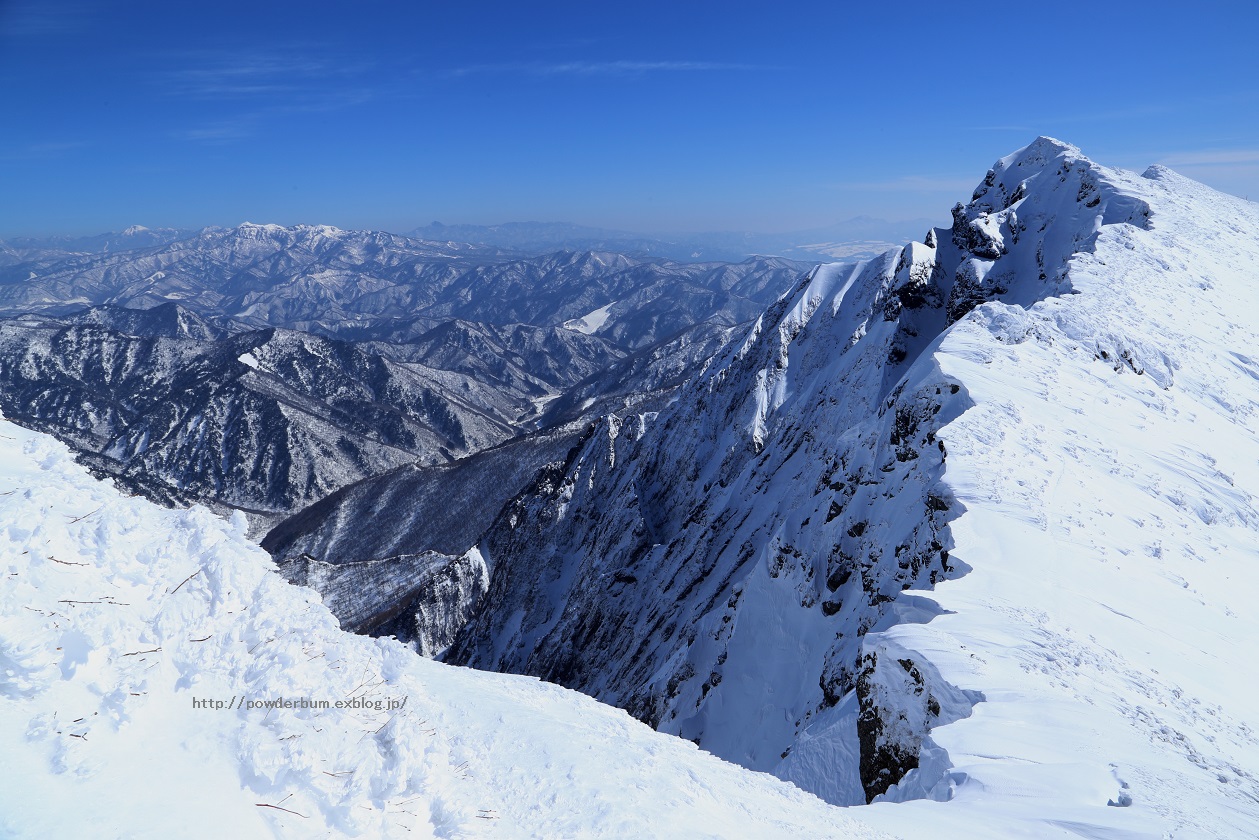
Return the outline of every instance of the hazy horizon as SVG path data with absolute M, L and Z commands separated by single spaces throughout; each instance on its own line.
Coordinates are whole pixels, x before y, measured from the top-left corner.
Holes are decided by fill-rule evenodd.
M 73 239 L 122 234 L 133 227 L 152 231 L 173 230 L 192 232 L 209 229 L 230 229 L 248 225 L 278 225 L 285 228 L 325 225 L 345 230 L 377 231 L 403 236 L 411 236 L 424 229 L 438 225 L 452 230 L 505 228 L 517 226 L 562 227 L 599 234 L 660 240 L 713 236 L 749 236 L 782 237 L 840 229 L 854 223 L 868 223 L 873 227 L 883 227 L 891 231 L 908 226 L 947 226 L 947 211 L 934 218 L 926 217 L 891 219 L 869 216 L 855 216 L 805 228 L 789 230 L 687 230 L 669 231 L 611 228 L 564 219 L 507 219 L 489 223 L 445 221 L 437 219 L 394 229 L 339 226 L 315 219 L 302 219 L 291 221 L 275 221 L 267 219 L 244 219 L 228 224 L 206 224 L 187 227 L 167 224 L 138 222 L 108 230 L 92 229 L 0 232 L 0 241 Z

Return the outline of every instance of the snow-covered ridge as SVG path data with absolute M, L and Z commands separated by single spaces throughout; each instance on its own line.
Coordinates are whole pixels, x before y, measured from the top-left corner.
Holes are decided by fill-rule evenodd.
M 1025 306 L 996 301 L 980 307 L 944 335 L 932 357 L 946 375 L 962 383 L 975 406 L 937 433 L 950 454 L 943 481 L 966 512 L 951 523 L 954 557 L 974 570 L 930 594 L 942 613 L 927 623 L 903 624 L 866 636 L 865 655 L 881 662 L 872 671 L 905 679 L 900 657 L 930 665 L 939 685 L 954 684 L 984 695 L 969 718 L 934 730 L 921 746 L 920 763 L 889 796 L 953 797 L 960 803 L 1016 792 L 1026 809 L 1054 813 L 1095 833 L 1130 831 L 1167 836 L 1249 837 L 1259 830 L 1259 719 L 1253 699 L 1259 687 L 1248 653 L 1259 640 L 1259 622 L 1250 606 L 1259 595 L 1259 425 L 1259 373 L 1247 352 L 1259 339 L 1252 314 L 1259 305 L 1259 205 L 1220 194 L 1158 166 L 1138 175 L 1092 166 L 1079 186 L 1079 204 L 1102 217 L 1090 251 L 1076 254 L 1057 270 L 1074 293 Z M 1023 154 L 1002 160 L 976 199 L 1004 205 L 1020 163 L 1054 150 L 1043 140 Z M 1010 204 L 1020 223 L 989 229 L 998 234 L 1034 230 L 1038 222 Z M 889 710 L 912 709 L 922 702 L 903 690 Z M 1057 159 L 1079 156 L 1069 147 Z
M 0 402 L 15 420 L 58 434 L 90 458 L 96 468 L 117 476 L 154 498 L 199 500 L 254 512 L 287 513 L 349 483 L 411 462 L 440 463 L 507 439 L 515 433 L 508 420 L 533 407 L 528 401 L 455 373 L 394 360 L 363 346 L 279 328 L 217 337 L 206 323 L 174 304 L 142 312 L 104 308 L 81 312 L 75 319 L 0 320 Z
M 608 421 L 568 463 L 507 509 L 482 546 L 493 570 L 486 608 L 466 629 L 450 656 L 481 667 L 533 673 L 591 693 L 733 761 L 779 774 L 834 802 L 954 796 L 955 833 L 1046 834 L 1069 822 L 1094 837 L 1176 833 L 1203 821 L 1215 835 L 1240 836 L 1256 824 L 1254 678 L 1237 651 L 1259 639 L 1243 608 L 1256 583 L 1254 499 L 1259 493 L 1255 436 L 1245 429 L 1259 397 L 1248 350 L 1259 338 L 1242 314 L 1258 306 L 1259 222 L 1255 207 L 1155 168 L 1143 177 L 1099 166 L 1065 143 L 1043 138 L 997 163 L 948 228 L 861 266 L 824 266 L 761 317 L 743 344 L 714 360 L 668 411 L 633 422 Z M 1182 653 L 1164 662 L 1145 634 L 1169 635 Z M 1237 692 L 1205 687 L 1210 673 L 1237 675 Z M 1220 555 L 1210 572 L 1182 558 L 1204 556 L 1204 545 Z M 1164 626 L 1182 612 L 1211 631 Z M 1218 574 L 1240 584 L 1227 594 L 1210 583 Z M 1129 660 L 1121 651 L 1138 645 L 1152 652 Z M 1208 433 L 1193 421 L 1217 416 Z

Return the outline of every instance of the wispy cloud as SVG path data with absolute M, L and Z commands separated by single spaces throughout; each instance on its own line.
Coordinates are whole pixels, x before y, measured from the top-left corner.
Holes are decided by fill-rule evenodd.
M 92 9 L 89 4 L 76 0 L 41 0 L 37 2 L 19 0 L 18 2 L 0 3 L 0 35 L 23 38 L 60 35 L 85 29 L 90 23 Z
M 764 69 L 754 65 L 696 61 L 643 61 L 617 60 L 611 61 L 524 62 L 471 65 L 450 70 L 447 74 L 454 77 L 489 74 L 521 74 L 539 76 L 625 76 L 664 72 L 692 72 L 737 71 Z
M 91 146 L 89 142 L 80 140 L 78 141 L 51 141 L 35 143 L 19 148 L 0 153 L 0 160 L 41 160 L 58 158 L 70 153 Z
M 217 144 L 229 143 L 245 139 L 253 133 L 256 123 L 253 118 L 246 116 L 238 119 L 221 121 L 192 128 L 173 131 L 170 135 L 178 139 L 187 140 L 200 143 Z
M 374 98 L 374 93 L 367 90 L 350 89 L 338 91 L 329 91 L 318 97 L 281 97 L 279 101 L 244 110 L 228 117 L 188 128 L 175 129 L 169 135 L 177 139 L 212 144 L 223 144 L 247 139 L 262 130 L 268 122 L 299 115 L 329 113 L 364 103 Z
M 1076 124 L 1091 124 L 1144 119 L 1155 117 L 1165 117 L 1176 113 L 1186 107 L 1184 102 L 1162 101 L 1156 103 L 1140 104 L 1127 107 L 1045 117 L 1042 124 L 1050 126 L 1061 124 L 1067 125 Z
M 171 130 L 169 135 L 177 139 L 201 143 L 220 144 L 243 140 L 257 133 L 270 121 L 300 114 L 326 113 L 358 105 L 376 98 L 379 93 L 368 78 L 375 65 L 361 61 L 341 61 L 326 51 L 313 46 L 280 48 L 266 52 L 191 52 L 168 54 L 164 59 L 180 68 L 164 75 L 158 82 L 166 96 L 223 104 L 230 113 L 221 114 L 215 120 Z
M 168 75 L 163 79 L 169 93 L 206 99 L 229 98 L 248 98 L 283 94 L 310 93 L 326 90 L 330 81 L 350 81 L 367 71 L 371 66 L 360 62 L 335 62 L 323 57 L 314 57 L 300 50 L 280 51 L 269 53 L 193 53 L 175 57 L 189 65 Z
M 1234 149 L 1232 150 L 1205 150 L 1176 153 L 1167 156 L 1159 160 L 1160 164 L 1171 167 L 1217 166 L 1232 166 L 1242 164 L 1252 164 L 1259 163 L 1259 149 Z
M 969 126 L 964 130 L 979 132 L 1004 132 L 1027 133 L 1034 133 L 1035 130 L 1031 127 L 1019 125 L 986 125 L 982 126 Z

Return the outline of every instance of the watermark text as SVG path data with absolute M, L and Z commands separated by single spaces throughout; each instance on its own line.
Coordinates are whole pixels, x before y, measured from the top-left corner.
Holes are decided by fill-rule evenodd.
M 380 698 L 357 697 L 333 700 L 304 697 L 293 698 L 283 697 L 261 699 L 238 695 L 228 699 L 192 697 L 192 705 L 193 709 L 224 710 L 273 710 L 278 709 L 297 710 L 347 709 L 356 710 L 395 711 L 405 708 L 408 696 Z

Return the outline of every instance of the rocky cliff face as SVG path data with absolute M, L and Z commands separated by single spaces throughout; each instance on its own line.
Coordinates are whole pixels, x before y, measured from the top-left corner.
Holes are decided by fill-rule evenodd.
M 936 681 L 920 657 L 865 651 L 862 641 L 872 630 L 933 615 L 928 601 L 899 593 L 930 588 L 968 570 L 951 555 L 950 522 L 962 511 L 943 477 L 950 454 L 939 431 L 972 406 L 964 383 L 942 371 L 932 355 L 942 336 L 989 300 L 1021 307 L 1070 291 L 1069 265 L 1110 225 L 1147 225 L 1146 205 L 1109 185 L 1104 171 L 1065 145 L 1044 138 L 994 167 L 967 205 L 956 208 L 954 226 L 859 266 L 823 266 L 763 314 L 742 343 L 718 357 L 662 412 L 605 420 L 563 467 L 548 472 L 504 510 L 481 546 L 492 572 L 484 606 L 451 647 L 450 660 L 488 669 L 528 673 L 585 691 L 727 759 L 788 778 L 832 801 L 851 803 L 878 796 L 916 765 L 929 729 L 967 715 L 976 696 Z

